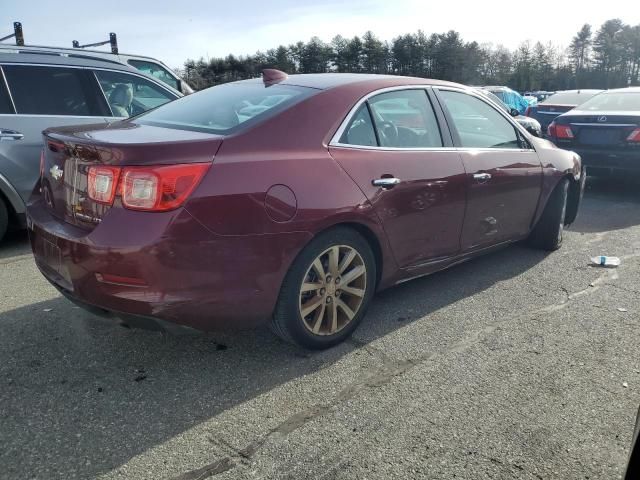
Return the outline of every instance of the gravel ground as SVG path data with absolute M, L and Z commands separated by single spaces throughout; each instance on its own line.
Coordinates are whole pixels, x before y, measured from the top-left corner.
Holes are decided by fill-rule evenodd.
M 602 179 L 590 181 L 579 220 L 567 231 L 564 248 L 551 254 L 514 246 L 430 277 L 407 283 L 378 295 L 364 323 L 350 341 L 327 352 L 309 353 L 281 343 L 265 329 L 239 333 L 173 337 L 154 332 L 124 329 L 86 313 L 59 296 L 36 270 L 24 234 L 13 234 L 0 250 L 0 478 L 15 479 L 249 479 L 388 479 L 392 478 L 475 479 L 619 479 L 624 469 L 640 395 L 640 182 Z M 588 266 L 590 255 L 612 254 L 623 258 L 620 268 L 606 269 Z

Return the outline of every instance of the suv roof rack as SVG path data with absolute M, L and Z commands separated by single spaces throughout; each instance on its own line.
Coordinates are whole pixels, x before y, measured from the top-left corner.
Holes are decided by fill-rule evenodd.
M 111 32 L 109 35 L 109 39 L 105 41 L 88 44 L 80 45 L 77 40 L 73 40 L 72 43 L 73 48 L 82 48 L 102 46 L 108 44 L 110 44 L 111 49 L 111 53 L 118 54 L 117 36 L 116 33 Z
M 17 46 L 24 46 L 24 37 L 21 22 L 14 22 L 13 27 L 14 25 L 14 33 L 0 38 L 0 42 L 10 39 L 15 37 L 15 42 Z

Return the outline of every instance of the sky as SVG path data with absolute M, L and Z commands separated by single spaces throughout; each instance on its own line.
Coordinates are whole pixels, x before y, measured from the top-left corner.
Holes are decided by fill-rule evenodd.
M 633 0 L 565 0 L 550 2 L 490 0 L 477 1 L 455 0 L 435 2 L 427 0 L 360 0 L 348 2 L 333 0 L 318 1 L 296 0 L 125 0 L 67 0 L 55 3 L 51 0 L 1 0 L 0 37 L 13 32 L 13 21 L 22 21 L 26 43 L 36 45 L 71 46 L 72 40 L 79 40 L 81 44 L 107 40 L 109 32 L 116 32 L 121 52 L 153 56 L 173 67 L 180 67 L 186 59 L 210 58 L 229 54 L 246 55 L 317 36 L 328 42 L 337 34 L 349 37 L 371 30 L 383 40 L 421 29 L 427 34 L 444 32 L 453 29 L 461 33 L 464 40 L 498 44 L 514 49 L 524 40 L 551 42 L 558 46 L 567 46 L 573 36 L 584 23 L 590 23 L 596 29 L 605 20 L 618 17 L 628 24 L 640 24 L 640 8 L 633 7 Z

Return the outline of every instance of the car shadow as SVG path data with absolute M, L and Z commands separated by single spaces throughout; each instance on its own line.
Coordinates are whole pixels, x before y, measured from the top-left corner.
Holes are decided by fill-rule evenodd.
M 611 176 L 609 177 L 588 177 L 581 210 L 576 221 L 572 226 L 570 230 L 585 233 L 595 233 L 621 229 L 640 224 L 640 176 Z
M 376 297 L 364 322 L 356 333 L 357 339 L 323 352 L 303 351 L 281 342 L 265 328 L 230 334 L 206 334 L 190 336 L 170 336 L 142 330 L 128 330 L 84 312 L 61 297 L 0 313 L 0 431 L 0 459 L 9 478 L 32 478 L 37 470 L 46 477 L 64 478 L 71 470 L 80 478 L 91 478 L 119 467 L 134 457 L 223 412 L 295 379 L 328 368 L 345 356 L 371 342 L 417 321 L 435 322 L 425 316 L 485 290 L 497 283 L 520 275 L 544 259 L 546 253 L 516 245 L 448 270 L 389 289 Z

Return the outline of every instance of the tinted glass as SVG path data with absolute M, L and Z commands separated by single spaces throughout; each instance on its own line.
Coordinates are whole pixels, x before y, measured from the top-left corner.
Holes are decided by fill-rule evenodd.
M 52 67 L 26 66 L 18 66 L 12 65 L 3 67 L 15 104 L 18 114 L 64 115 L 77 116 L 101 115 L 98 105 L 97 90 L 93 88 L 86 71 L 79 69 Z
M 377 142 L 374 129 L 367 105 L 363 103 L 353 117 L 343 134 L 340 140 L 340 143 L 353 145 L 370 146 L 377 146 Z
M 108 71 L 95 71 L 101 87 L 112 111 L 114 116 L 119 117 L 125 117 L 134 116 L 173 100 L 177 97 L 166 90 L 139 76 L 124 73 Z
M 574 92 L 561 92 L 554 94 L 550 96 L 545 100 L 544 100 L 543 104 L 556 105 L 579 105 L 583 103 L 591 98 L 600 91 L 589 92 L 585 91 L 581 91 L 580 93 Z
M 634 92 L 619 92 L 603 93 L 592 98 L 580 106 L 580 110 L 593 111 L 629 111 L 640 112 L 640 91 Z
M 442 90 L 440 94 L 453 120 L 454 125 L 459 135 L 462 147 L 473 148 L 520 148 L 519 140 L 514 127 L 494 108 L 480 99 L 465 93 Z
M 317 92 L 315 89 L 283 85 L 273 85 L 266 87 L 263 83 L 253 82 L 240 82 L 215 86 L 180 99 L 143 115 L 136 120 L 137 123 L 214 133 L 230 133 L 244 124 L 248 125 L 281 111 Z
M 10 97 L 8 92 L 1 72 L 0 73 L 0 114 L 7 114 L 14 113 L 13 108 Z
M 372 97 L 369 102 L 380 142 L 382 147 L 411 148 L 441 147 L 443 145 L 435 114 L 424 90 L 416 89 L 389 92 Z
M 136 60 L 129 60 L 128 63 L 137 69 L 149 75 L 154 77 L 175 89 L 179 91 L 179 81 L 167 70 L 159 64 L 152 62 Z

